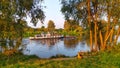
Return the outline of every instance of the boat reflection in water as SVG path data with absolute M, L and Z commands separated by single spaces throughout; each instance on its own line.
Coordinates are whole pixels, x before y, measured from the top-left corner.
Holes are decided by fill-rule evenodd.
M 61 40 L 57 39 L 45 39 L 43 40 L 39 40 L 39 42 L 43 45 L 53 46 L 54 45 Z
M 69 39 L 65 38 L 67 39 L 51 39 L 37 40 L 33 40 L 25 39 L 23 40 L 23 44 L 27 44 L 20 47 L 18 48 L 21 49 L 22 53 L 26 55 L 35 55 L 41 58 L 49 58 L 53 56 L 60 55 L 68 56 L 71 57 L 76 56 L 79 51 L 90 51 L 89 45 L 88 47 L 86 43 L 84 45 L 83 42 L 79 42 L 77 39 L 73 39 L 67 38 Z M 26 43 L 27 42 L 29 43 Z

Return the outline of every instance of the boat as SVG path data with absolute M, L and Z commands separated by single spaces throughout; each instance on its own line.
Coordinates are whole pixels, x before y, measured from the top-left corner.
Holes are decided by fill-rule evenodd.
M 44 37 L 40 36 L 38 37 L 34 36 L 36 37 L 29 37 L 30 40 L 35 40 L 48 39 L 60 39 L 65 37 L 62 36 L 56 36 Z
M 63 35 L 53 35 L 48 32 L 47 34 L 43 33 L 36 35 L 33 37 L 29 37 L 30 40 L 34 40 L 47 39 L 58 39 L 63 38 Z
M 66 36 L 55 34 L 53 35 L 48 32 L 47 34 L 43 33 L 36 35 L 33 37 L 29 37 L 30 40 L 36 40 L 49 39 L 55 39 L 68 38 L 75 39 L 77 37 L 73 36 Z

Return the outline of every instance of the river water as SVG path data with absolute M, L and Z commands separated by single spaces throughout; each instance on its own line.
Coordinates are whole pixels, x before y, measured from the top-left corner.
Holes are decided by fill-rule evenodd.
M 6 43 L 0 42 L 0 52 L 2 52 L 2 54 L 5 50 L 16 49 L 22 53 L 22 54 L 27 55 L 34 55 L 40 58 L 49 58 L 54 56 L 54 57 L 58 55 L 62 55 L 72 57 L 76 56 L 79 51 L 87 52 L 90 51 L 90 46 L 85 43 L 87 42 L 83 41 L 80 41 L 76 39 L 67 38 L 61 39 L 52 39 L 36 40 L 31 40 L 28 38 L 24 38 L 22 41 L 22 45 L 20 45 L 21 43 L 20 41 L 18 44 L 14 44 L 17 42 L 13 41 L 13 43 L 8 43 L 10 44 Z M 117 44 L 120 43 L 120 35 L 117 42 Z
M 22 42 L 23 46 L 22 44 L 19 48 L 20 51 L 21 49 L 21 52 L 25 55 L 35 55 L 41 58 L 49 58 L 53 56 L 60 55 L 68 56 L 71 57 L 76 56 L 79 51 L 85 51 L 83 52 L 90 51 L 90 47 L 83 41 L 84 42 L 81 42 L 76 39 L 53 39 L 39 40 L 34 40 L 24 39 Z
M 71 38 L 57 39 L 52 39 L 36 40 L 30 40 L 29 38 L 25 38 L 22 40 L 22 44 L 21 42 L 18 42 L 17 45 L 15 41 L 11 41 L 11 43 L 9 40 L 9 43 L 1 42 L 0 43 L 0 52 L 5 53 L 5 51 L 11 50 L 12 49 L 16 49 L 22 53 L 22 54 L 27 55 L 33 55 L 37 56 L 41 58 L 49 58 L 55 56 L 53 57 L 60 55 L 65 56 L 72 57 L 76 56 L 79 51 L 81 51 L 85 52 L 90 51 L 90 47 L 87 45 L 85 41 L 82 41 L 82 42 L 76 39 Z

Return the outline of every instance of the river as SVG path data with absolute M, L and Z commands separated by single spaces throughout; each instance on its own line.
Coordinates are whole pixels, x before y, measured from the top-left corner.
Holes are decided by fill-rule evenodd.
M 84 42 L 81 42 L 76 39 L 53 39 L 39 40 L 34 40 L 24 39 L 22 42 L 23 46 L 22 44 L 19 48 L 24 55 L 35 55 L 41 58 L 49 58 L 53 56 L 60 55 L 62 55 L 72 57 L 76 56 L 79 51 L 84 51 L 82 52 L 90 51 L 90 47 L 83 41 Z
M 17 47 L 15 43 L 17 42 L 13 41 L 14 42 L 10 41 L 12 42 L 11 44 L 9 40 L 9 44 L 7 43 L 0 43 L 0 52 L 4 53 L 6 50 L 15 49 L 16 49 L 22 53 L 22 54 L 27 55 L 34 55 L 40 58 L 49 58 L 54 56 L 54 57 L 58 55 L 62 55 L 70 57 L 72 57 L 76 56 L 79 51 L 81 51 L 85 52 L 90 51 L 90 47 L 87 45 L 85 41 L 82 41 L 82 42 L 76 39 L 65 38 L 63 39 L 52 39 L 36 40 L 31 40 L 28 38 L 24 38 L 22 41 L 21 45 L 19 45 L 20 43 L 17 44 Z

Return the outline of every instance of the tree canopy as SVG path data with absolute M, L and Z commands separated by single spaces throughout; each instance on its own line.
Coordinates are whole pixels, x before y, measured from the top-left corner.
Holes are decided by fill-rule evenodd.
M 115 45 L 118 38 L 118 36 L 120 32 L 120 26 L 119 25 L 120 21 L 120 0 L 61 0 L 62 7 L 61 10 L 67 20 L 72 19 L 76 21 L 81 24 L 84 28 L 85 29 L 89 29 L 89 33 L 91 49 L 91 51 L 94 46 L 95 46 L 95 50 L 98 50 L 99 46 L 101 50 L 104 50 L 108 47 L 106 46 L 110 46 Z M 115 27 L 118 26 L 119 26 L 119 27 L 119 29 L 115 31 Z M 107 22 L 103 22 L 104 18 L 108 19 L 105 21 Z M 112 42 L 113 41 L 115 42 Z
M 53 21 L 51 20 L 49 20 L 47 29 L 49 30 L 47 31 L 54 31 L 55 29 L 55 25 Z
M 44 13 L 42 9 L 43 9 L 43 6 L 41 5 L 43 0 L 1 0 L 0 3 L 0 19 L 2 19 L 10 22 L 13 21 L 18 22 L 20 20 L 24 20 L 22 19 L 28 16 L 31 18 L 31 22 L 35 24 L 38 22 L 39 19 L 42 23 L 45 17 Z
M 6 44 L 9 44 L 10 42 L 15 40 L 16 41 L 16 45 L 18 44 L 20 45 L 24 32 L 25 32 L 24 29 L 25 28 L 27 27 L 27 24 L 25 19 L 27 19 L 27 17 L 30 17 L 31 21 L 31 24 L 32 22 L 35 26 L 37 22 L 40 21 L 41 21 L 41 24 L 44 20 L 45 16 L 43 10 L 44 6 L 42 4 L 43 0 L 0 0 L 0 41 L 2 40 L 6 41 Z M 13 42 L 12 42 L 13 44 L 15 43 Z M 7 41 L 8 40 L 10 41 Z

